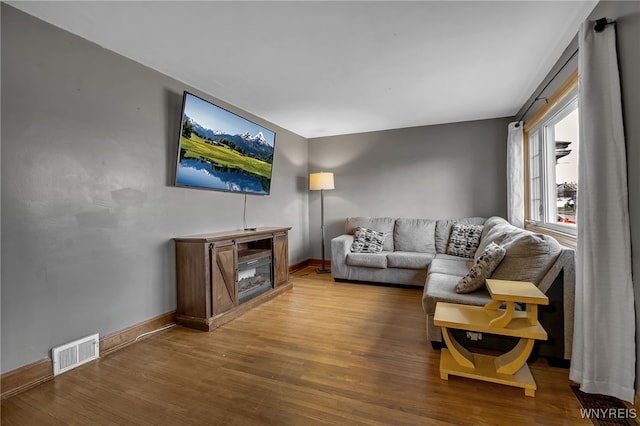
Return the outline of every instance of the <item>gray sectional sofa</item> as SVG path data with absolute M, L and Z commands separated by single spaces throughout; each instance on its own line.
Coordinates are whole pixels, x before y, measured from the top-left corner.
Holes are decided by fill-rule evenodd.
M 575 278 L 574 250 L 560 246 L 554 238 L 515 227 L 502 218 L 494 216 L 488 219 L 477 217 L 442 220 L 423 219 L 352 217 L 346 219 L 345 233 L 331 240 L 333 278 L 337 281 L 356 281 L 398 284 L 424 287 L 422 302 L 425 315 L 427 336 L 434 346 L 439 346 L 442 341 L 441 329 L 433 324 L 436 302 L 441 301 L 482 306 L 492 299 L 485 288 L 466 294 L 458 294 L 455 290 L 457 282 L 466 275 L 480 253 L 492 242 L 503 246 L 506 251 L 505 257 L 493 272 L 491 278 L 533 282 L 550 298 L 550 305 L 540 309 L 540 321 L 550 335 L 548 341 L 540 344 L 539 355 L 559 359 L 570 360 L 573 329 L 573 313 Z M 467 258 L 446 254 L 452 227 L 454 223 L 483 225 L 480 242 L 474 258 Z M 350 250 L 357 227 L 371 229 L 385 234 L 383 251 L 379 253 L 355 253 Z M 485 342 L 493 342 L 494 336 L 485 336 Z

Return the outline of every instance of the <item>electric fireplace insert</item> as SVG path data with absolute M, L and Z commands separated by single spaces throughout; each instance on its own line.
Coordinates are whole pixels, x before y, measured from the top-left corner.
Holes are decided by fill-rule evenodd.
M 270 250 L 251 249 L 242 252 L 242 257 L 239 257 L 238 268 L 238 302 L 241 304 L 273 288 L 272 271 L 272 258 Z

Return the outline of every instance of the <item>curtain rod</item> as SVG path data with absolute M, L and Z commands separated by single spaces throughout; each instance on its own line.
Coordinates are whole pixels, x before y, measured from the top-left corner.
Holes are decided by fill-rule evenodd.
M 536 102 L 541 99 L 548 99 L 539 97 L 548 87 L 566 66 L 575 56 L 578 52 L 577 48 L 558 70 L 537 95 L 517 121 L 516 127 L 519 127 L 521 121 L 526 115 L 535 103 Z
M 548 87 L 554 80 L 558 75 L 575 56 L 578 53 L 579 49 L 576 49 L 560 68 L 553 76 L 539 93 L 520 117 L 517 121 L 515 126 L 519 127 L 521 121 L 526 115 L 534 104 L 539 100 L 543 99 L 548 100 L 544 97 L 540 97 Z M 594 28 L 594 32 L 602 32 L 607 25 L 615 24 L 618 23 L 614 20 L 609 22 L 607 18 L 605 17 L 599 19 L 595 21 Z

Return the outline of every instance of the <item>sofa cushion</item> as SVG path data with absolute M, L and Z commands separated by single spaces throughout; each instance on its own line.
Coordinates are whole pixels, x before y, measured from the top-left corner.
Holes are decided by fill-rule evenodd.
M 471 259 L 445 254 L 436 254 L 430 265 L 429 272 L 432 273 L 440 273 L 462 277 L 466 275 L 473 264 Z
M 387 266 L 390 268 L 419 269 L 426 269 L 432 261 L 434 255 L 430 253 L 406 252 L 400 251 L 396 251 L 387 254 Z
M 475 292 L 466 294 L 460 294 L 456 293 L 455 288 L 458 282 L 461 277 L 459 276 L 437 273 L 429 273 L 423 295 L 423 307 L 426 314 L 434 314 L 436 303 L 440 301 L 444 302 L 457 303 L 469 305 L 483 306 L 493 300 L 485 287 Z
M 383 252 L 381 253 L 348 253 L 346 260 L 347 265 L 354 266 L 366 267 L 383 269 L 387 267 L 387 253 Z
M 478 217 L 468 217 L 468 218 L 436 220 L 435 239 L 435 244 L 437 253 L 446 253 L 448 243 L 452 227 L 454 223 L 473 224 L 484 224 L 486 218 Z
M 355 232 L 353 242 L 350 251 L 356 253 L 378 253 L 382 252 L 385 238 L 385 233 L 379 232 L 366 228 L 358 227 Z
M 532 282 L 538 285 L 544 276 L 553 264 L 561 252 L 562 248 L 556 240 L 549 236 L 541 234 L 536 234 L 530 231 L 520 230 L 518 234 L 511 235 L 503 241 L 503 245 L 506 250 L 505 257 L 492 274 L 492 278 L 501 279 Z
M 345 225 L 345 230 L 347 234 L 355 234 L 355 229 L 358 227 L 368 228 L 385 234 L 386 236 L 383 247 L 385 251 L 394 251 L 393 237 L 395 218 L 385 217 L 376 218 L 372 217 L 347 217 Z
M 487 219 L 481 237 L 481 241 L 475 256 L 476 260 L 485 248 L 492 242 L 503 246 L 506 251 L 505 257 L 492 274 L 492 278 L 520 281 L 528 281 L 538 285 L 561 251 L 561 247 L 557 241 L 551 237 L 526 230 L 512 225 L 503 218 L 496 216 Z
M 475 261 L 489 244 L 494 243 L 499 245 L 503 245 L 503 241 L 511 236 L 518 234 L 523 230 L 512 225 L 504 219 L 495 215 L 486 220 L 482 233 L 480 243 L 474 257 Z
M 480 243 L 480 238 L 484 225 L 464 224 L 457 223 L 452 226 L 450 238 L 446 253 L 452 255 L 457 255 L 463 257 L 473 258 Z
M 430 253 L 435 253 L 435 241 L 434 239 L 436 220 L 424 219 L 412 219 L 401 218 L 396 219 L 393 236 L 394 240 L 394 251 Z
M 483 252 L 469 271 L 457 284 L 455 289 L 457 293 L 468 293 L 473 292 L 483 287 L 486 278 L 489 278 L 504 257 L 506 252 L 505 248 L 492 242 Z

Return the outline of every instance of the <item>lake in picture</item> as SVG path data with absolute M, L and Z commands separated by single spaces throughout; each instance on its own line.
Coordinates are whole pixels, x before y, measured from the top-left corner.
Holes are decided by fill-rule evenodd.
M 222 190 L 268 194 L 268 191 L 263 188 L 261 180 L 257 177 L 239 170 L 229 171 L 216 170 L 211 163 L 191 158 L 181 160 L 178 166 L 176 183 L 181 186 L 200 187 Z

